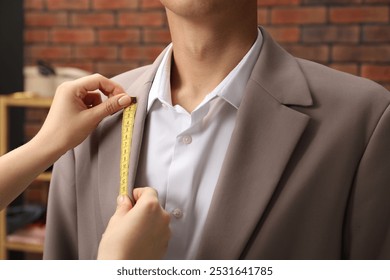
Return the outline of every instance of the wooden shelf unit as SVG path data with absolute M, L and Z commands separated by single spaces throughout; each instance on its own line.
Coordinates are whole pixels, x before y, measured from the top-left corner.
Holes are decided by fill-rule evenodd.
M 45 98 L 37 97 L 22 93 L 18 93 L 10 95 L 0 96 L 0 156 L 8 152 L 9 128 L 11 121 L 9 118 L 9 109 L 13 107 L 26 108 L 49 108 L 52 102 L 52 98 Z M 0 212 L 0 259 L 7 259 L 8 255 L 8 251 L 12 250 L 17 251 L 33 253 L 43 253 L 43 244 L 34 244 L 15 242 L 11 242 L 7 240 L 7 232 L 6 213 L 7 209 Z M 51 178 L 51 172 L 45 172 L 36 177 L 36 181 L 49 182 Z

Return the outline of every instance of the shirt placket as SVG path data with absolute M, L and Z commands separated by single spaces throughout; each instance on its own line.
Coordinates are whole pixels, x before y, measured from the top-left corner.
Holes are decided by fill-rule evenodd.
M 180 109 L 175 111 L 176 124 L 178 128 L 172 160 L 168 171 L 167 190 L 165 210 L 171 214 L 171 229 L 174 236 L 169 245 L 172 250 L 168 250 L 176 253 L 174 255 L 184 255 L 191 243 L 193 235 L 194 219 L 193 215 L 194 201 L 192 194 L 194 190 L 193 180 L 195 173 L 197 163 L 196 150 L 196 138 L 195 131 L 199 121 L 202 117 L 198 112 L 190 115 Z

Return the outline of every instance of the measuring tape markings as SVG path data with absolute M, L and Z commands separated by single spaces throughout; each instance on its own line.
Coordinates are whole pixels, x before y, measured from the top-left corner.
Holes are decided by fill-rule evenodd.
M 135 119 L 136 110 L 137 106 L 137 102 L 135 97 L 132 97 L 132 104 L 128 107 L 123 110 L 122 124 L 121 139 L 121 147 L 120 170 L 120 186 L 119 195 L 128 195 L 132 198 L 132 194 L 129 194 L 128 187 L 129 164 L 130 158 L 132 138 Z

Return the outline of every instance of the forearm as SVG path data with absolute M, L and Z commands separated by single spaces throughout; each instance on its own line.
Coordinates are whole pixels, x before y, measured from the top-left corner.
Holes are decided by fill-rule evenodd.
M 0 157 L 0 169 L 2 173 L 0 183 L 0 209 L 2 209 L 10 203 L 41 173 L 49 167 L 61 156 L 62 152 L 60 149 L 55 147 L 55 143 L 47 143 L 36 138 L 22 146 Z

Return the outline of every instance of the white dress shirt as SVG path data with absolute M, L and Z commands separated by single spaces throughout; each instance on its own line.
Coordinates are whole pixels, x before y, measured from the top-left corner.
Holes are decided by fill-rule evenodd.
M 158 69 L 149 94 L 145 132 L 135 186 L 152 186 L 158 191 L 160 204 L 172 215 L 171 222 L 172 237 L 169 244 L 166 259 L 193 259 L 196 255 L 202 231 L 208 212 L 214 191 L 235 124 L 237 111 L 240 105 L 245 88 L 260 51 L 262 42 L 262 36 L 259 30 L 256 42 L 239 63 L 213 91 L 209 93 L 191 114 L 179 105 L 172 106 L 170 82 L 172 49 L 172 43 L 169 47 Z

